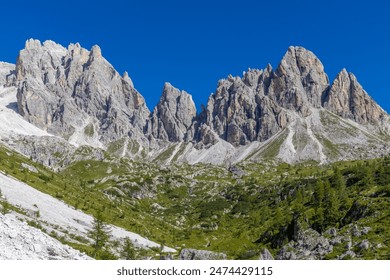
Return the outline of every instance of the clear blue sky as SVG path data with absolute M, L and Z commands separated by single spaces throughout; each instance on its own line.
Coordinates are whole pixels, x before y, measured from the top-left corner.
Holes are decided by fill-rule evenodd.
M 158 102 L 165 80 L 192 94 L 199 109 L 201 103 L 205 104 L 210 93 L 215 91 L 218 80 L 230 74 L 239 75 L 248 68 L 265 68 L 268 62 L 275 68 L 290 45 L 300 45 L 314 52 L 323 63 L 331 81 L 343 67 L 355 74 L 365 89 L 386 111 L 390 113 L 390 15 L 390 4 L 386 1 L 312 1 L 305 0 L 275 1 L 214 1 L 210 0 L 184 1 L 126 1 L 122 0 L 100 1 L 41 1 L 9 1 L 2 3 L 0 16 L 1 30 L 0 61 L 14 62 L 26 39 L 35 38 L 42 41 L 50 39 L 65 46 L 77 42 L 89 50 L 94 43 L 100 45 L 104 56 L 121 73 L 127 70 L 137 89 L 145 98 L 150 109 Z

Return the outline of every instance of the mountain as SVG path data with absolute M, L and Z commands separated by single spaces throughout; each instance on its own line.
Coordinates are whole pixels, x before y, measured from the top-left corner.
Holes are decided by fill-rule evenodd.
M 367 94 L 357 80 L 357 79 L 352 73 L 348 73 L 344 68 L 337 76 L 328 92 L 323 98 L 324 108 L 344 118 L 350 119 L 360 124 L 379 124 L 385 121 L 388 116 L 384 110 Z
M 203 122 L 208 128 L 206 133 L 200 132 L 200 142 L 210 137 L 210 131 L 220 139 L 224 140 L 236 147 L 248 145 L 255 142 L 263 143 L 252 158 L 276 157 L 288 162 L 297 162 L 312 159 L 322 162 L 358 157 L 362 150 L 366 150 L 366 156 L 371 157 L 388 151 L 389 142 L 388 137 L 383 139 L 377 135 L 389 135 L 389 115 L 375 103 L 363 89 L 352 74 L 343 70 L 331 85 L 322 65 L 318 58 L 311 52 L 301 47 L 290 47 L 275 71 L 269 66 L 263 70 L 250 69 L 240 77 L 229 76 L 226 80 L 219 81 L 217 90 L 209 99 L 205 110 Z M 367 150 L 367 143 L 374 144 Z
M 132 82 L 126 73 L 121 77 L 103 57 L 99 46 L 93 46 L 90 52 L 82 48 L 77 44 L 72 44 L 65 48 L 51 41 L 47 41 L 42 44 L 36 40 L 27 40 L 25 47 L 19 54 L 16 65 L 16 80 L 18 107 L 19 113 L 28 121 L 38 127 L 52 134 L 60 136 L 68 140 L 77 142 L 79 138 L 94 146 L 101 147 L 105 144 L 123 137 L 143 137 L 143 129 L 149 115 L 149 111 L 142 96 L 135 90 Z
M 179 142 L 187 139 L 187 133 L 196 115 L 196 108 L 191 96 L 187 92 L 178 90 L 168 83 L 165 83 L 163 93 L 148 122 L 146 130 L 154 138 L 172 142 Z
M 165 83 L 160 101 L 151 113 L 147 107 L 144 98 L 135 88 L 127 72 L 121 76 L 103 56 L 99 47 L 95 46 L 89 51 L 76 44 L 71 44 L 66 48 L 51 41 L 41 42 L 32 39 L 27 41 L 24 49 L 20 51 L 15 67 L 11 64 L 0 64 L 2 92 L 16 91 L 16 103 L 4 104 L 5 110 L 12 108 L 29 123 L 40 129 L 45 136 L 24 136 L 22 144 L 19 137 L 14 137 L 7 145 L 40 162 L 54 166 L 64 165 L 77 148 L 85 145 L 122 156 L 166 163 L 175 162 L 207 162 L 218 164 L 248 160 L 256 161 L 269 160 L 285 161 L 290 163 L 314 160 L 322 163 L 346 159 L 378 157 L 389 152 L 390 126 L 389 116 L 364 90 L 354 75 L 343 69 L 331 84 L 320 60 L 311 52 L 301 47 L 290 47 L 275 70 L 269 65 L 264 69 L 249 69 L 240 77 L 229 76 L 219 81 L 215 92 L 209 98 L 201 112 L 197 114 L 195 105 L 190 94 Z M 44 159 L 40 158 L 34 150 L 47 150 L 51 143 L 56 143 L 45 155 Z

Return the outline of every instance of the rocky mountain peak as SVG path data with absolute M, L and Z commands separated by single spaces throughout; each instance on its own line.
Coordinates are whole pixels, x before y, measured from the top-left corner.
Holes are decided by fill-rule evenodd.
M 293 74 L 291 73 L 305 75 L 314 69 L 318 71 L 320 74 L 324 74 L 324 68 L 322 64 L 318 58 L 310 51 L 302 47 L 296 47 L 290 46 L 281 61 L 278 67 L 277 72 L 283 72 L 286 74 Z
M 34 39 L 30 38 L 32 39 L 28 39 L 25 43 L 25 48 L 26 50 L 31 49 L 37 49 L 41 47 L 41 42 L 38 40 Z
M 324 108 L 344 118 L 347 118 L 361 124 L 367 124 L 369 123 L 374 124 L 382 121 L 386 114 L 382 108 L 370 97 L 357 80 L 354 74 L 349 72 L 344 68 L 338 74 L 333 82 L 328 94 L 324 97 Z
M 98 45 L 94 45 L 91 49 L 90 56 L 95 59 L 99 59 L 102 58 L 102 54 L 101 49 Z
M 74 43 L 76 44 L 71 43 L 70 45 L 69 43 L 67 50 L 69 51 L 67 52 L 80 53 L 84 51 L 88 53 L 89 53 L 86 49 L 82 48 L 80 44 L 78 43 Z
M 281 123 L 278 122 L 279 114 L 283 114 L 278 106 L 269 96 L 269 88 L 272 75 L 273 77 L 272 67 L 268 66 L 265 70 L 251 69 L 243 73 L 243 78 L 230 76 L 226 79 L 223 79 L 218 82 L 218 86 L 214 94 L 210 95 L 207 105 L 204 120 L 205 126 L 200 124 L 200 141 L 203 143 L 211 141 L 205 141 L 204 137 L 208 137 L 213 134 L 208 133 L 212 130 L 214 134 L 235 146 L 247 144 L 254 141 L 264 141 L 280 130 Z
M 81 49 L 81 47 L 80 43 L 76 42 L 78 43 L 72 44 L 74 43 L 70 43 L 68 46 L 68 50 L 73 49 Z
M 153 136 L 158 139 L 176 142 L 186 140 L 187 132 L 196 116 L 196 108 L 191 95 L 174 87 L 169 83 L 164 83 L 163 92 L 159 102 L 153 112 L 147 128 L 148 132 Z
M 264 69 L 249 69 L 243 73 L 242 78 L 230 75 L 225 79 L 219 80 L 216 92 L 209 97 L 206 109 L 202 114 L 201 124 L 198 125 L 198 141 L 205 143 L 205 137 L 209 135 L 211 130 L 220 138 L 236 146 L 246 145 L 254 141 L 265 141 L 289 126 L 291 121 L 295 120 L 297 115 L 303 119 L 308 118 L 313 112 L 324 107 L 340 116 L 349 118 L 364 125 L 374 119 L 384 119 L 383 111 L 364 91 L 353 74 L 349 73 L 344 69 L 330 87 L 328 76 L 324 71 L 324 67 L 315 54 L 301 47 L 290 47 L 274 72 L 270 64 Z M 338 98 L 336 92 L 343 92 Z
M 18 108 L 21 115 L 27 120 L 37 126 L 67 139 L 82 139 L 94 145 L 100 145 L 125 136 L 131 135 L 140 140 L 144 138 L 143 131 L 149 112 L 143 98 L 134 88 L 130 79 L 123 79 L 115 70 L 110 63 L 103 58 L 99 46 L 94 46 L 90 52 L 83 48 L 78 44 L 71 44 L 67 49 L 48 40 L 42 46 L 38 40 L 29 40 L 26 44 L 27 48 L 20 51 L 16 67 Z
M 129 84 L 131 86 L 129 87 L 134 87 L 134 86 L 133 82 L 129 76 L 127 71 L 125 71 L 122 76 L 123 80 Z
M 42 47 L 46 48 L 47 50 L 56 51 L 65 52 L 66 50 L 66 48 L 65 48 L 59 44 L 55 43 L 56 42 L 49 40 L 47 40 L 43 42 Z
M 320 61 L 312 52 L 300 47 L 289 47 L 275 72 L 275 76 L 272 82 L 270 93 L 274 100 L 280 104 L 284 108 L 297 111 L 300 115 L 305 116 L 310 114 L 310 107 L 320 108 L 322 96 L 325 94 L 329 86 L 329 80 L 327 75 L 325 74 L 323 65 Z
M 38 40 L 29 39 L 26 43 L 26 48 L 20 51 L 16 63 L 16 81 L 25 81 L 29 77 L 33 78 L 43 83 L 50 84 L 54 84 L 57 79 L 57 73 L 58 67 L 62 62 L 62 58 L 66 53 L 66 49 L 59 45 L 51 41 L 45 41 L 43 44 Z M 23 85 L 27 88 L 27 83 Z
M 343 69 L 330 86 L 321 61 L 311 52 L 301 47 L 290 47 L 275 71 L 269 63 L 265 69 L 249 69 L 240 76 L 229 75 L 224 79 L 219 80 L 215 92 L 211 94 L 201 112 L 197 115 L 195 105 L 190 94 L 173 86 L 169 83 L 164 84 L 161 97 L 155 109 L 150 113 L 141 94 L 137 92 L 127 72 L 120 75 L 102 55 L 100 47 L 95 46 L 89 51 L 77 44 L 71 44 L 66 48 L 51 41 L 46 41 L 42 44 L 37 40 L 27 40 L 25 49 L 20 51 L 16 66 L 16 72 L 12 70 L 13 66 L 4 66 L 1 84 L 17 86 L 17 101 L 19 112 L 27 121 L 53 134 L 67 139 L 71 144 L 78 143 L 101 147 L 107 147 L 109 143 L 121 139 L 131 139 L 145 148 L 160 150 L 171 143 L 192 142 L 194 149 L 205 150 L 216 146 L 234 150 L 240 146 L 255 145 L 278 138 L 282 158 L 288 161 L 291 157 L 300 158 L 300 153 L 306 153 L 316 160 L 325 161 L 326 156 L 323 152 L 322 138 L 317 139 L 315 133 L 323 135 L 321 120 L 338 116 L 350 119 L 363 125 L 380 123 L 379 127 L 384 127 L 385 135 L 390 131 L 389 117 L 366 93 L 353 74 Z

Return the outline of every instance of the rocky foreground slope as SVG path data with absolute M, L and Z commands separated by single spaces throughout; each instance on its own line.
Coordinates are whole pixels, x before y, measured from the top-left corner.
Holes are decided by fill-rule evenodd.
M 63 148 L 55 153 L 61 158 L 68 158 L 68 154 L 74 153 L 67 143 L 74 146 L 87 145 L 105 150 L 118 155 L 164 162 L 208 162 L 218 164 L 249 159 L 254 161 L 276 159 L 291 163 L 312 160 L 325 162 L 364 157 L 375 157 L 389 153 L 390 116 L 366 93 L 354 75 L 343 69 L 331 84 L 320 60 L 311 52 L 301 47 L 290 47 L 275 70 L 269 64 L 264 70 L 250 69 L 240 77 L 230 77 L 219 81 L 215 93 L 211 95 L 201 112 L 197 113 L 191 95 L 166 83 L 160 101 L 151 113 L 148 109 L 142 96 L 135 88 L 127 73 L 120 75 L 103 56 L 99 47 L 95 46 L 89 51 L 76 44 L 71 44 L 66 48 L 51 41 L 42 42 L 30 39 L 20 52 L 14 68 L 11 64 L 1 63 L 0 82 L 3 89 L 13 90 L 17 98 L 14 109 L 27 121 L 49 134 L 66 140 L 56 146 Z M 25 149 L 18 139 L 8 146 L 36 159 L 42 161 L 33 151 L 59 138 L 41 140 L 24 138 L 24 143 L 35 148 Z M 61 160 L 48 153 L 50 163 L 55 167 Z
M 0 260 L 36 260 L 40 259 L 49 260 L 87 260 L 92 258 L 68 246 L 49 236 L 38 229 L 30 226 L 25 222 L 20 221 L 14 214 L 0 214 Z

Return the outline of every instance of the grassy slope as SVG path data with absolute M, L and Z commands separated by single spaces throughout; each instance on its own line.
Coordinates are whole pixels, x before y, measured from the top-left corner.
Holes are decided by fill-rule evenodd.
M 348 209 L 340 208 L 336 221 L 321 228 L 338 227 L 340 232 L 345 231 L 352 223 L 373 228 L 366 237 L 356 237 L 356 242 L 363 238 L 368 238 L 372 244 L 381 244 L 381 248 L 373 247 L 360 253 L 362 258 L 372 258 L 389 259 L 390 221 L 390 200 L 389 181 L 377 172 L 381 168 L 388 168 L 389 162 L 380 159 L 363 162 L 341 162 L 327 166 L 320 166 L 316 164 L 294 165 L 282 164 L 277 166 L 249 163 L 238 166 L 247 173 L 240 178 L 236 178 L 224 167 L 200 164 L 191 166 L 185 164 L 162 167 L 157 164 L 137 162 L 113 158 L 102 161 L 80 161 L 59 173 L 55 173 L 48 169 L 4 148 L 0 148 L 0 169 L 28 184 L 90 214 L 103 210 L 103 217 L 105 221 L 138 233 L 155 241 L 177 248 L 186 247 L 226 252 L 230 258 L 249 258 L 258 256 L 258 252 L 265 246 L 275 253 L 279 248 L 272 245 L 270 239 L 261 238 L 267 232 L 283 238 L 285 244 L 290 238 L 280 234 L 282 228 L 290 223 L 297 210 L 297 190 L 301 191 L 299 214 L 305 218 L 305 226 L 319 227 L 315 214 L 318 208 L 312 199 L 315 185 L 318 181 L 332 180 L 335 165 L 341 170 L 346 186 L 347 197 L 350 204 Z M 352 207 L 365 209 L 364 214 L 355 218 L 350 211 Z M 31 172 L 21 167 L 23 161 L 37 168 L 38 173 Z M 371 178 L 367 179 L 360 171 L 368 164 Z M 335 258 L 344 248 L 336 248 L 329 258 Z

